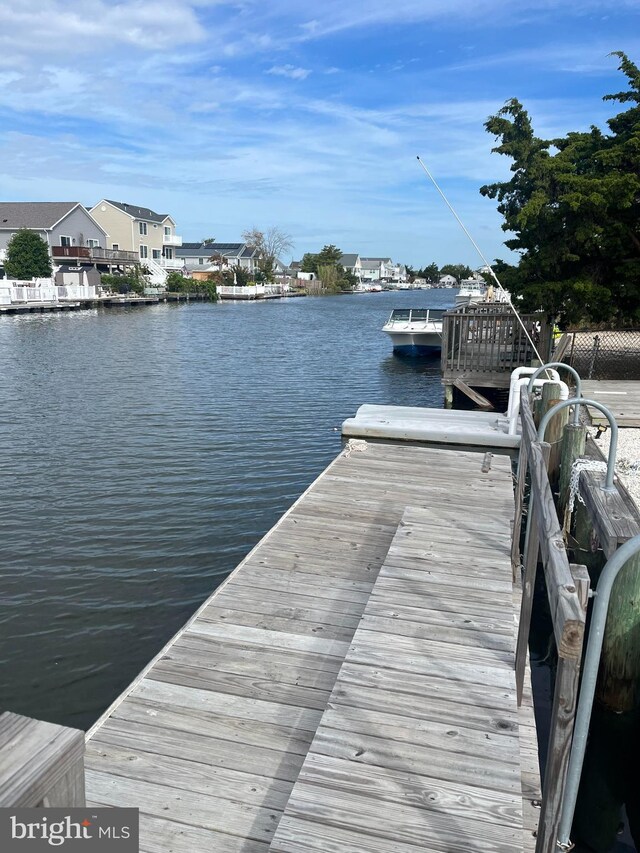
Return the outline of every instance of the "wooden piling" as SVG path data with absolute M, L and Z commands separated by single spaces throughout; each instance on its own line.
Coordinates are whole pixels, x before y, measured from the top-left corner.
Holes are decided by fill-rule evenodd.
M 555 490 L 558 484 L 563 430 L 568 421 L 569 415 L 569 409 L 565 408 L 553 416 L 546 429 L 544 440 L 551 445 L 548 470 L 551 487 Z M 556 383 L 545 383 L 542 387 L 541 410 L 541 418 L 560 401 L 560 385 Z
M 454 386 L 451 384 L 445 384 L 444 389 L 444 405 L 445 409 L 453 409 L 453 390 Z
M 561 449 L 559 486 L 560 487 L 558 507 L 560 519 L 564 518 L 569 498 L 569 490 L 572 468 L 574 461 L 585 454 L 586 426 L 578 425 L 571 423 L 564 426 Z
M 611 594 L 609 612 L 604 637 L 597 691 L 597 699 L 602 706 L 616 713 L 632 712 L 640 708 L 640 556 L 636 556 L 629 561 L 621 571 L 614 584 Z

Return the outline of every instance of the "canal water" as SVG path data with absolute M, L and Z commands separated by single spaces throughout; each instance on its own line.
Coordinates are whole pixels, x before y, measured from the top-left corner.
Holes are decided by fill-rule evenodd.
M 0 512 L 2 539 L 0 570 L 0 708 L 85 729 L 91 724 L 341 449 L 340 424 L 363 403 L 442 406 L 439 360 L 406 360 L 392 355 L 390 342 L 380 329 L 393 307 L 440 307 L 452 304 L 454 291 L 438 290 L 234 303 L 175 305 L 0 318 L 0 357 L 4 372 L 0 389 Z

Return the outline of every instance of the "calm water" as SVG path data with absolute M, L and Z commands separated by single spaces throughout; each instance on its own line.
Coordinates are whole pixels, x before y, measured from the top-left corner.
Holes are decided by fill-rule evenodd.
M 362 402 L 441 406 L 439 360 L 411 361 L 392 356 L 389 339 L 379 330 L 393 307 L 451 305 L 453 291 L 422 291 L 216 305 L 162 306 L 125 310 L 0 318 L 0 357 L 4 368 L 0 396 L 0 495 L 2 538 L 0 621 L 0 708 L 84 728 L 98 716 L 341 449 L 339 426 Z

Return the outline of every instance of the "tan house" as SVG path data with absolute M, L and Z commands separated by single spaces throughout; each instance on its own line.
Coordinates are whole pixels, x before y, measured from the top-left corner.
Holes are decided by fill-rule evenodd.
M 182 238 L 175 233 L 176 227 L 175 221 L 167 214 L 158 214 L 150 209 L 126 203 L 103 199 L 92 208 L 90 212 L 93 217 L 108 234 L 108 248 L 115 250 L 135 251 L 143 264 L 147 264 L 153 272 L 155 264 L 165 269 L 181 269 L 182 261 L 176 258 L 176 248 L 182 245 Z

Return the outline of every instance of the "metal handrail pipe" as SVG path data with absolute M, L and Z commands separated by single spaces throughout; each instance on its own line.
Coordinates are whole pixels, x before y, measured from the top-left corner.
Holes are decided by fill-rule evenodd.
M 572 374 L 576 381 L 576 390 L 575 397 L 582 397 L 582 391 L 581 378 L 577 371 L 571 366 L 563 362 L 552 362 L 541 366 L 531 376 L 528 388 L 528 393 L 532 392 L 534 385 L 534 381 L 539 377 L 542 372 L 551 368 L 563 368 Z M 579 420 L 579 409 L 576 405 L 573 415 L 573 423 L 578 426 Z
M 600 575 L 596 590 L 592 593 L 595 599 L 584 660 L 580 693 L 577 710 L 569 764 L 558 832 L 557 846 L 562 850 L 569 850 L 573 847 L 569 840 L 583 765 L 589 728 L 611 592 L 615 581 L 619 573 L 628 561 L 640 551 L 640 533 L 626 542 L 609 558 Z
M 590 406 L 599 410 L 607 417 L 611 430 L 611 436 L 607 464 L 607 471 L 605 485 L 601 488 L 605 491 L 615 491 L 614 480 L 615 466 L 618 438 L 618 426 L 613 415 L 609 409 L 599 402 L 581 397 L 576 397 L 560 402 L 546 412 L 540 423 L 538 431 L 538 441 L 543 441 L 547 425 L 551 419 L 558 411 L 571 405 L 575 405 L 577 411 L 580 405 Z

